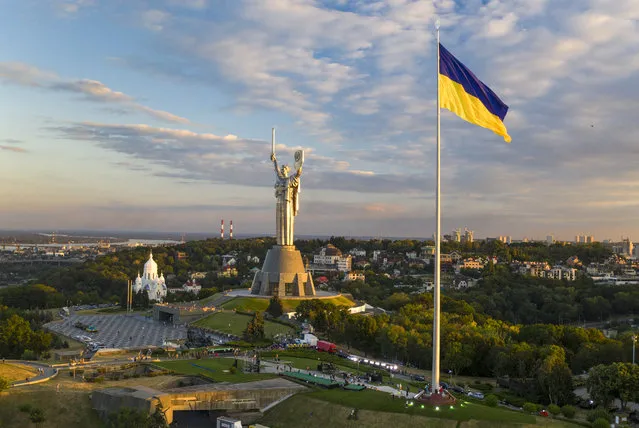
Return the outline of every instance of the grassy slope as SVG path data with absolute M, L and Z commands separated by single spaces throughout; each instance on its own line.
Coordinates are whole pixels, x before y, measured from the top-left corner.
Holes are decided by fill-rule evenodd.
M 455 410 L 450 410 L 437 412 L 433 409 L 413 407 L 406 411 L 402 400 L 392 400 L 385 394 L 372 391 L 354 392 L 347 392 L 339 390 L 329 390 L 303 394 L 298 394 L 268 411 L 259 423 L 274 428 L 289 428 L 298 427 L 303 419 L 305 427 L 350 427 L 383 428 L 390 427 L 452 427 L 469 428 L 516 427 L 521 428 L 541 425 L 555 428 L 576 426 L 557 421 L 538 418 L 506 410 L 471 404 L 463 408 L 456 406 Z M 358 408 L 358 420 L 349 420 L 348 416 L 353 408 Z
M 0 363 L 0 377 L 4 377 L 11 381 L 22 380 L 23 382 L 25 378 L 30 377 L 36 375 L 36 371 L 29 366 L 6 362 L 8 363 Z
M 195 322 L 193 325 L 232 334 L 237 336 L 241 336 L 251 318 L 247 315 L 239 314 L 232 312 L 217 312 Z M 270 337 L 276 334 L 290 334 L 294 333 L 294 329 L 285 325 L 280 324 L 268 321 L 265 321 L 265 336 Z
M 24 392 L 17 389 L 0 395 L 0 425 L 4 428 L 21 428 L 35 426 L 29 419 L 28 413 L 19 412 L 18 407 L 24 403 L 44 410 L 45 421 L 41 426 L 49 428 L 88 427 L 104 427 L 97 415 L 92 409 L 89 395 L 85 392 L 64 392 L 56 393 L 54 389 L 43 391 L 32 391 Z
M 225 309 L 241 309 L 249 311 L 264 311 L 268 308 L 269 299 L 244 297 L 237 297 L 221 305 Z M 336 305 L 347 306 L 349 307 L 354 306 L 354 302 L 343 296 L 340 296 L 328 299 L 322 299 L 322 301 L 332 303 Z M 295 299 L 282 299 L 282 304 L 285 312 L 294 311 L 303 300 Z
M 215 358 L 217 359 L 193 360 L 183 360 L 159 362 L 154 364 L 179 373 L 190 375 L 202 375 L 218 382 L 223 382 L 240 383 L 268 379 L 276 377 L 276 375 L 270 374 L 262 374 L 252 373 L 244 374 L 239 370 L 235 375 L 225 371 L 229 370 L 233 363 L 233 359 L 229 358 Z

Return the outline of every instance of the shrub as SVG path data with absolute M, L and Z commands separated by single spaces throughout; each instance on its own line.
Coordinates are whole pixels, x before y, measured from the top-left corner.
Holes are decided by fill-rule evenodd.
M 477 384 L 473 387 L 476 389 L 483 392 L 489 392 L 493 390 L 493 388 L 492 384 L 487 383 L 483 384 L 479 383 L 481 384 Z
M 18 408 L 20 412 L 28 413 L 31 412 L 32 408 L 32 406 L 28 403 L 24 403 L 26 404 L 21 404 Z
M 477 385 L 481 384 L 481 381 L 477 380 L 476 381 L 475 379 L 474 384 Z
M 11 382 L 7 378 L 0 376 L 0 391 L 2 391 L 9 388 L 11 384 Z
M 610 427 L 610 423 L 609 420 L 603 418 L 599 418 L 595 420 L 592 425 L 593 428 L 608 428 Z
M 523 408 L 524 412 L 529 413 L 535 413 L 537 409 L 537 405 L 534 403 L 527 402 L 523 404 Z
M 27 349 L 25 349 L 21 357 L 22 360 L 36 360 L 37 358 L 37 357 L 34 351 Z
M 229 370 L 229 371 L 231 374 L 235 374 L 237 370 L 235 366 L 231 366 Z
M 548 411 L 554 416 L 556 416 L 560 414 L 561 413 L 561 409 L 558 405 L 552 404 L 551 403 L 548 407 Z
M 34 408 L 30 411 L 29 416 L 30 420 L 37 425 L 45 421 L 44 411 L 42 409 L 38 408 Z
M 485 397 L 485 402 L 487 406 L 492 407 L 497 407 L 499 401 L 497 397 L 495 395 L 491 394 Z
M 576 411 L 575 407 L 570 405 L 564 405 L 561 409 L 562 414 L 567 418 L 571 419 L 575 417 Z
M 603 408 L 599 407 L 599 408 L 593 410 L 587 413 L 587 420 L 590 422 L 594 422 L 598 419 L 604 419 L 608 421 L 609 422 L 611 421 L 611 417 L 607 411 Z
M 525 403 L 525 399 L 517 396 L 511 395 L 507 395 L 504 399 L 505 402 L 513 406 L 521 408 Z

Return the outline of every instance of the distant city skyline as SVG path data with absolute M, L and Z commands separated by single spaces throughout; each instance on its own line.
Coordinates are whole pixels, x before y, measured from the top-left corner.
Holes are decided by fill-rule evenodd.
M 220 218 L 234 219 L 235 234 L 274 234 L 273 176 L 269 159 L 271 126 L 278 127 L 278 159 L 292 165 L 294 149 L 305 148 L 306 156 L 296 233 L 301 235 L 428 237 L 434 232 L 435 100 L 434 17 L 440 16 L 442 43 L 511 107 L 505 121 L 513 140 L 510 145 L 489 131 L 465 123 L 446 111 L 442 111 L 442 231 L 468 226 L 480 237 L 544 238 L 551 233 L 565 242 L 587 233 L 599 240 L 639 236 L 639 153 L 635 139 L 639 62 L 619 60 L 638 56 L 639 2 L 599 0 L 565 2 L 561 7 L 541 0 L 463 2 L 304 0 L 253 1 L 171 0 L 116 2 L 101 0 L 29 0 L 5 5 L 0 20 L 6 41 L 0 65 L 0 161 L 6 184 L 0 188 L 0 227 L 14 229 L 100 229 L 217 232 Z
M 48 230 L 33 228 L 35 229 L 0 229 L 0 238 L 18 232 L 35 233 L 45 236 L 54 236 L 57 243 L 64 244 L 74 237 L 110 238 L 149 239 L 200 240 L 220 237 L 220 230 L 212 231 L 196 231 L 152 230 L 136 230 L 96 229 L 92 230 L 80 229 L 68 229 Z M 333 236 L 358 239 L 406 239 L 433 240 L 432 233 L 430 237 L 414 236 L 372 235 L 326 234 L 301 234 L 295 239 L 314 239 L 318 238 L 327 239 Z M 482 241 L 487 239 L 498 240 L 502 238 L 510 238 L 511 243 L 519 243 L 524 241 L 547 242 L 549 235 L 543 236 L 531 236 L 493 235 L 487 236 L 475 234 L 473 241 Z M 570 238 L 565 238 L 553 235 L 555 242 L 581 243 L 602 242 L 620 243 L 628 239 L 634 243 L 632 236 L 625 235 L 618 237 L 607 237 L 600 239 L 592 235 L 593 241 L 585 242 L 575 240 L 577 235 Z M 258 237 L 275 237 L 274 232 L 240 232 L 234 231 L 233 239 L 244 239 Z M 230 239 L 229 230 L 225 228 L 224 239 Z M 454 240 L 450 233 L 444 233 L 443 236 L 450 236 Z

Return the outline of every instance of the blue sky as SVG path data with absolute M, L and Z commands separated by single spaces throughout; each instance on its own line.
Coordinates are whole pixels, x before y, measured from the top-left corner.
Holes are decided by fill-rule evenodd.
M 446 111 L 442 112 L 443 230 L 467 226 L 481 236 L 542 237 L 549 233 L 568 240 L 583 232 L 600 239 L 638 236 L 639 151 L 635 136 L 639 69 L 639 3 L 632 0 L 569 0 L 437 1 L 384 0 L 26 0 L 19 2 L 1 1 L 0 88 L 0 164 L 6 180 L 0 191 L 0 223 L 5 228 L 67 229 L 72 228 L 129 229 L 198 232 L 218 230 L 219 219 L 233 219 L 236 232 L 273 233 L 274 226 L 273 172 L 269 160 L 271 126 L 278 128 L 278 158 L 291 164 L 295 148 L 307 150 L 297 234 L 430 236 L 434 230 L 435 80 L 434 16 L 441 17 L 443 43 L 511 107 L 505 122 L 514 141 L 509 145 L 491 132 L 465 123 Z

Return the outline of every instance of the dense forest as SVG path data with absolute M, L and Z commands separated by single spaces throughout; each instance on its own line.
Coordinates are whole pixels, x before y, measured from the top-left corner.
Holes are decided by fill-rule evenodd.
M 469 303 L 444 296 L 442 300 L 441 339 L 442 368 L 457 374 L 494 377 L 506 377 L 518 383 L 521 394 L 535 401 L 565 404 L 572 401 L 572 374 L 579 374 L 596 365 L 630 360 L 632 353 L 632 341 L 630 333 L 621 336 L 616 340 L 606 338 L 599 330 L 550 324 L 514 325 L 477 312 Z M 297 318 L 310 321 L 316 328 L 330 339 L 374 356 L 380 356 L 423 368 L 430 369 L 432 350 L 432 296 L 420 295 L 394 313 L 365 317 L 349 314 L 345 309 L 317 300 L 302 302 L 297 309 Z

